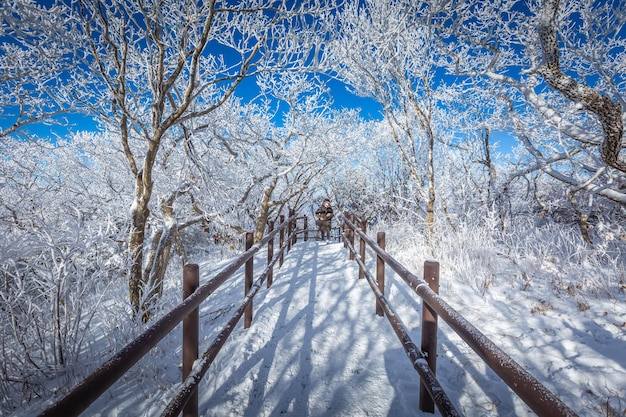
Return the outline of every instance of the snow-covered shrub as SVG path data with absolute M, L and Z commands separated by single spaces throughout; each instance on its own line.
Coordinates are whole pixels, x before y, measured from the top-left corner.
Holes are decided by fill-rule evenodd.
M 615 296 L 619 290 L 620 282 L 623 277 L 623 269 L 626 261 L 625 254 L 626 245 L 616 242 L 589 246 L 581 237 L 577 225 L 557 223 L 544 223 L 538 224 L 531 218 L 525 218 L 509 228 L 502 236 L 502 252 L 515 266 L 519 273 L 519 277 L 529 285 L 536 279 L 548 280 L 555 291 L 572 295 L 580 292 L 594 294 L 598 296 Z M 611 251 L 607 250 L 607 246 L 611 246 Z
M 387 241 L 388 250 L 410 269 L 416 273 L 422 270 L 424 260 L 434 260 L 440 263 L 442 280 L 440 285 L 446 285 L 444 277 L 453 275 L 482 294 L 488 291 L 493 282 L 505 267 L 505 261 L 499 253 L 498 239 L 499 235 L 499 221 L 493 213 L 488 213 L 480 216 L 476 213 L 467 218 L 478 219 L 482 217 L 482 221 L 465 221 L 457 223 L 454 229 L 445 219 L 437 220 L 437 235 L 430 244 L 424 238 L 424 225 L 407 220 L 384 227 L 388 234 Z
M 28 240 L 22 239 L 20 243 L 28 244 L 15 246 L 15 240 L 11 241 L 14 249 L 21 252 L 21 256 L 3 259 L 0 265 L 0 276 L 2 287 L 0 294 L 0 308 L 7 317 L 0 326 L 2 345 L 2 388 L 3 396 L 2 409 L 9 410 L 34 397 L 50 397 L 50 391 L 67 383 L 75 372 L 90 369 L 85 364 L 99 361 L 103 352 L 91 351 L 90 343 L 102 337 L 101 330 L 94 325 L 96 316 L 102 309 L 104 302 L 116 298 L 114 292 L 119 288 L 120 280 L 107 265 L 107 259 L 96 248 L 89 250 L 81 240 L 60 241 L 50 235 L 33 233 Z M 54 385 L 49 382 L 50 378 L 55 378 Z M 118 317 L 119 312 L 110 311 Z
M 534 285 L 543 285 L 564 296 L 615 297 L 624 287 L 624 272 L 626 261 L 626 244 L 616 239 L 609 244 L 590 246 L 582 239 L 576 225 L 550 222 L 538 222 L 536 217 L 519 215 L 503 229 L 499 216 L 495 211 L 480 212 L 476 211 L 459 216 L 454 228 L 442 218 L 437 219 L 437 238 L 429 245 L 423 237 L 424 225 L 407 219 L 387 226 L 379 225 L 369 231 L 373 234 L 379 229 L 388 232 L 387 243 L 388 250 L 415 273 L 422 270 L 424 260 L 437 260 L 441 266 L 442 284 L 445 275 L 453 275 L 483 295 L 495 285 L 509 285 L 518 290 L 523 291 Z M 601 227 L 609 228 L 608 224 Z
M 81 151 L 81 137 L 76 137 L 76 143 L 4 142 L 0 192 L 5 198 L 0 206 L 0 231 L 4 238 L 0 243 L 0 308 L 4 318 L 0 324 L 1 364 L 0 391 L 2 395 L 0 410 L 11 412 L 38 397 L 49 398 L 54 390 L 71 385 L 100 362 L 104 353 L 93 349 L 92 342 L 111 335 L 95 324 L 108 314 L 117 317 L 118 327 L 123 327 L 120 322 L 127 313 L 127 296 L 125 280 L 127 261 L 123 244 L 128 230 L 117 203 L 123 199 L 122 187 L 117 188 L 113 158 L 106 158 L 107 171 Z M 95 147 L 83 146 L 93 151 Z

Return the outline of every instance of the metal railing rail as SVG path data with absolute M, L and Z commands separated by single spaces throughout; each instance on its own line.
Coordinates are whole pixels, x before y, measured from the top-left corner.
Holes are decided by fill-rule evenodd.
M 377 299 L 377 305 L 381 307 L 384 313 L 401 343 L 414 368 L 418 373 L 422 379 L 427 390 L 442 415 L 448 417 L 461 416 L 441 386 L 425 357 L 417 346 L 410 337 L 409 333 L 399 317 L 391 306 L 378 286 L 378 283 L 368 270 L 360 258 L 355 259 Z M 351 242 L 347 242 L 348 249 L 354 254 L 356 254 L 356 250 Z
M 535 378 L 455 310 L 433 291 L 426 282 L 412 273 L 383 249 L 372 239 L 355 225 L 347 216 L 342 215 L 344 223 L 351 233 L 356 233 L 364 243 L 408 284 L 417 295 L 421 297 L 430 309 L 447 323 L 453 331 L 458 334 L 513 391 L 540 417 L 574 417 L 578 415 L 544 386 Z M 345 240 L 353 244 L 354 239 L 347 235 Z M 364 260 L 362 256 L 360 269 L 365 269 Z
M 295 214 L 285 220 L 282 215 L 280 225 L 226 266 L 210 280 L 198 288 L 195 292 L 149 327 L 140 335 L 129 343 L 117 353 L 79 383 L 69 392 L 41 413 L 38 417 L 64 416 L 77 416 L 85 410 L 101 395 L 152 349 L 156 344 L 168 334 L 202 303 L 254 256 L 265 245 L 272 241 L 276 235 L 280 233 L 281 247 L 277 257 L 282 265 L 283 246 L 290 246 L 296 229 L 291 230 L 296 218 Z M 286 227 L 289 231 L 287 242 L 282 242 Z
M 267 265 L 265 269 L 245 296 L 242 302 L 238 308 L 221 330 L 199 360 L 195 362 L 192 370 L 185 379 L 180 387 L 161 415 L 161 417 L 173 417 L 178 416 L 197 390 L 199 384 L 220 351 L 245 312 L 252 303 L 253 299 L 261 288 L 262 285 L 266 280 L 276 262 L 280 259 L 277 253 Z M 279 250 L 282 251 L 287 248 L 289 242 L 285 242 Z M 288 241 L 296 233 L 295 229 L 288 238 Z

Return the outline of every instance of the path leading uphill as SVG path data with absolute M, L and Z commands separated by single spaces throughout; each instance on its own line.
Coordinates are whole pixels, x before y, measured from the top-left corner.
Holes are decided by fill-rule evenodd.
M 329 244 L 310 242 L 295 244 L 281 269 L 276 269 L 274 283 L 269 291 L 264 289 L 255 300 L 254 319 L 251 329 L 245 330 L 240 325 L 217 358 L 207 376 L 200 393 L 200 414 L 214 416 L 391 416 L 422 415 L 417 409 L 419 378 L 405 354 L 386 319 L 375 315 L 374 297 L 366 281 L 358 279 L 357 263 L 347 260 L 347 252 L 340 243 Z

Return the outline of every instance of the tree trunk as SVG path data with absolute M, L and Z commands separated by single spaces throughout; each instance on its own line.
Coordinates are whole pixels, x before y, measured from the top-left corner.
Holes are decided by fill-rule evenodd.
M 172 237 L 177 231 L 177 226 L 175 220 L 175 214 L 173 206 L 175 200 L 178 193 L 174 192 L 168 198 L 161 201 L 161 210 L 163 217 L 163 226 L 154 234 L 147 257 L 140 290 L 142 294 L 142 303 L 141 307 L 142 320 L 144 323 L 149 320 L 151 307 L 162 295 L 163 283 L 168 264 L 173 243 Z
M 603 95 L 584 84 L 581 84 L 561 71 L 559 56 L 559 47 L 556 29 L 556 19 L 560 2 L 559 0 L 545 0 L 539 17 L 538 32 L 543 54 L 543 62 L 539 71 L 549 86 L 573 102 L 582 104 L 583 108 L 595 114 L 603 129 L 604 138 L 600 148 L 600 153 L 604 163 L 622 172 L 626 172 L 626 162 L 619 156 L 622 149 L 622 138 L 624 130 L 621 105 L 613 101 L 609 96 Z
M 177 230 L 173 227 L 165 227 L 157 232 L 153 238 L 148 261 L 143 276 L 142 288 L 141 289 L 143 302 L 141 306 L 142 321 L 145 323 L 150 319 L 152 306 L 162 295 L 164 279 L 170 257 L 173 241 L 172 237 Z
M 588 245 L 592 246 L 593 242 L 589 233 L 589 225 L 588 223 L 589 215 L 582 212 L 577 206 L 574 197 L 577 191 L 569 191 L 568 194 L 568 200 L 577 217 L 577 224 L 581 233 L 583 239 Z
M 135 314 L 135 318 L 138 316 L 141 308 L 141 303 L 144 280 L 143 271 L 145 236 L 147 221 L 150 215 L 149 204 L 151 198 L 152 188 L 152 171 L 159 137 L 151 143 L 151 144 L 144 160 L 144 169 L 136 174 L 135 193 L 135 197 L 131 211 L 132 219 L 129 242 L 129 249 L 131 256 L 131 263 L 129 281 L 129 298 Z
M 435 184 L 434 149 L 434 136 L 431 130 L 428 129 L 428 183 L 428 200 L 426 204 L 426 240 L 430 243 L 435 235 L 435 227 L 434 223 L 435 215 L 435 201 L 436 201 Z
M 259 214 L 257 218 L 256 227 L 254 238 L 254 241 L 257 242 L 263 238 L 265 229 L 267 222 L 269 211 L 272 206 L 271 201 L 272 194 L 278 182 L 278 178 L 274 178 L 271 184 L 265 188 L 263 198 L 260 206 L 260 210 Z
M 495 167 L 491 159 L 490 131 L 488 128 L 485 128 L 484 133 L 483 139 L 484 151 L 484 159 L 483 163 L 488 170 L 489 175 L 488 182 L 487 197 L 487 201 L 490 205 L 491 201 L 491 193 L 495 186 L 496 174 Z
M 134 202 L 135 205 L 132 214 L 132 223 L 129 241 L 129 249 L 131 256 L 131 265 L 129 275 L 129 298 L 135 314 L 139 313 L 140 309 L 141 291 L 143 271 L 143 249 L 145 237 L 145 232 L 146 222 L 149 215 L 149 210 L 147 207 L 147 203 L 140 199 Z

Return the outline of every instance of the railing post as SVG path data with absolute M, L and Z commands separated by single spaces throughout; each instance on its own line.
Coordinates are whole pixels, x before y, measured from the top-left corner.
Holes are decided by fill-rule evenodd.
M 287 242 L 286 240 L 287 245 L 286 249 L 287 253 L 289 253 L 291 245 L 291 232 L 292 224 L 293 223 L 289 222 L 286 227 L 286 236 Z M 288 218 L 289 216 L 290 215 L 285 216 Z
M 379 289 L 384 296 L 385 282 L 385 264 L 383 259 L 377 254 L 376 272 L 376 276 Z M 385 232 L 377 232 L 377 243 L 380 248 L 384 251 L 386 246 L 385 239 Z M 381 317 L 385 315 L 384 314 L 382 307 L 377 300 L 376 305 L 376 314 Z
M 349 229 L 348 234 L 348 238 L 353 248 L 354 246 L 354 237 L 355 233 L 353 229 Z M 350 213 L 349 217 L 352 224 L 355 224 L 355 215 Z M 349 258 L 350 260 L 354 260 L 355 259 L 355 255 L 351 250 Z
M 291 223 L 292 223 L 291 231 L 293 234 L 292 241 L 292 245 L 295 245 L 297 242 L 297 233 L 295 233 L 297 229 L 297 220 L 294 218 Z M 295 209 L 290 209 L 289 212 L 289 217 L 293 217 L 295 214 Z
M 436 374 L 437 340 L 437 326 L 438 316 L 423 300 L 422 311 L 422 318 L 421 349 L 426 359 L 428 365 L 434 374 Z M 439 263 L 434 261 L 424 261 L 424 281 L 428 283 L 429 287 L 437 294 L 439 293 Z M 422 380 L 420 387 L 419 408 L 423 411 L 434 413 L 434 404 L 433 400 L 428 393 Z
M 279 245 L 280 249 L 279 262 L 279 267 L 282 267 L 284 258 L 284 252 L 282 248 L 283 248 L 284 242 L 284 228 L 281 228 L 279 235 Z M 280 218 L 280 222 L 281 226 L 282 226 L 285 220 L 284 214 L 283 216 L 281 213 Z
M 245 264 L 245 295 L 247 295 L 251 289 L 253 284 L 253 265 L 254 257 L 251 257 Z M 253 308 L 253 302 L 251 299 L 249 306 L 246 308 L 244 318 L 244 328 L 246 329 L 250 327 L 252 322 Z M 252 232 L 246 232 L 246 251 L 250 249 L 254 242 L 254 236 Z
M 349 214 L 348 212 L 344 212 L 343 233 L 343 240 L 344 248 L 347 248 L 348 246 L 347 242 L 348 242 L 349 227 L 345 221 L 349 216 Z
M 183 344 L 182 348 L 183 352 L 182 377 L 183 383 L 191 371 L 194 363 L 198 358 L 199 352 L 199 309 L 197 308 L 183 319 L 182 329 L 183 337 Z M 183 271 L 183 300 L 193 294 L 199 286 L 199 266 L 196 264 L 189 264 L 184 266 Z M 198 393 L 196 389 L 183 409 L 183 417 L 198 417 Z
M 364 266 L 365 264 L 366 244 L 365 240 L 361 237 L 360 239 L 360 243 L 359 247 L 360 251 L 360 257 L 363 264 Z M 359 222 L 363 233 L 366 233 L 367 225 L 367 220 L 363 220 Z M 365 276 L 365 270 L 362 268 L 360 268 L 359 273 L 359 279 L 363 279 Z
M 274 254 L 274 237 L 268 241 L 268 247 L 267 259 L 268 265 L 272 261 Z M 267 281 L 267 288 L 270 288 L 273 282 L 273 266 L 268 270 Z M 268 233 L 271 233 L 274 229 L 274 221 L 268 221 Z
M 304 231 L 304 241 L 307 242 L 308 240 L 308 217 L 305 216 L 304 219 L 303 223 Z

